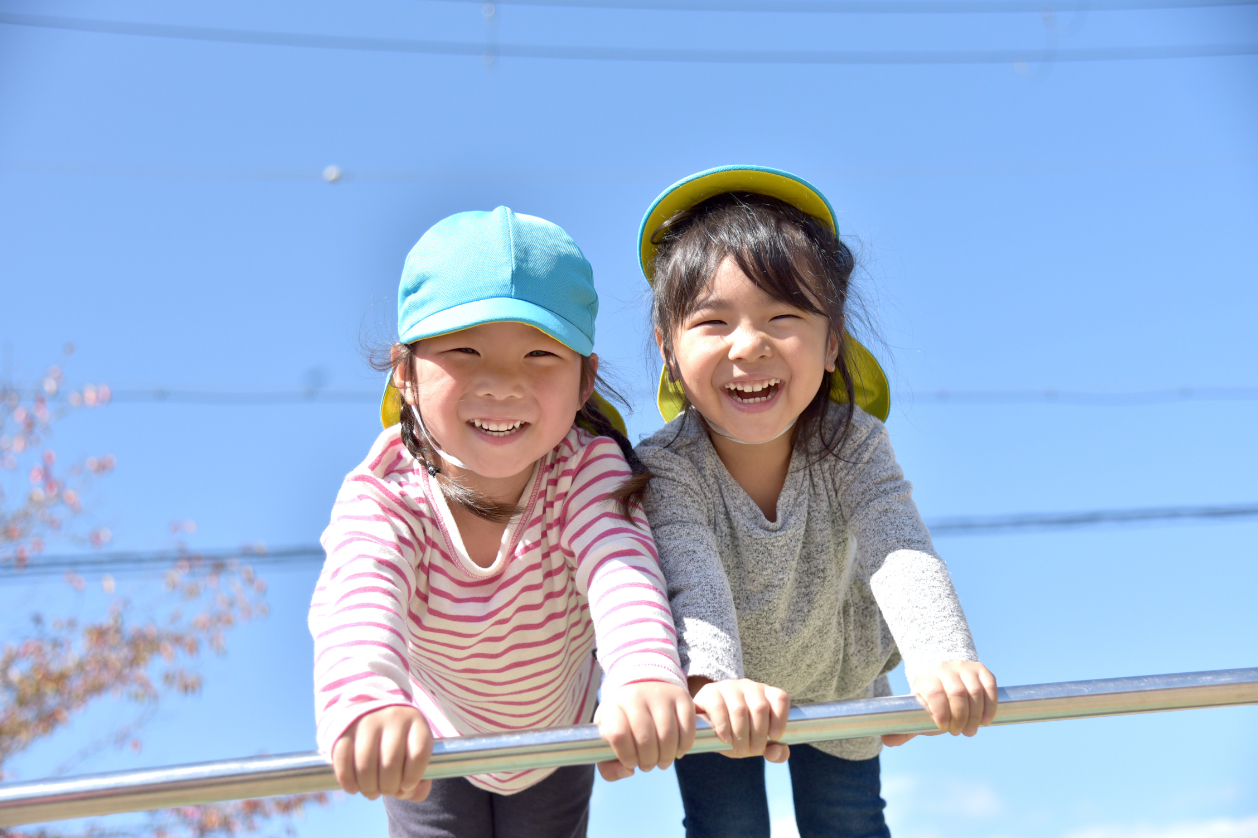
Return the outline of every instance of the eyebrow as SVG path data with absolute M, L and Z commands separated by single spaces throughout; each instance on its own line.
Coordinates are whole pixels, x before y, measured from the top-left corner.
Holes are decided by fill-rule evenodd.
M 690 316 L 719 309 L 729 308 L 732 304 L 723 298 L 710 295 L 700 299 L 690 311 Z

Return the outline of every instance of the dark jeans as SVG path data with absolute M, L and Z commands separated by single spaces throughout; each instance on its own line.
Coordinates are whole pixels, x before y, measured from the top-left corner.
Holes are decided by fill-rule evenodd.
M 789 762 L 796 823 L 801 838 L 891 838 L 883 816 L 885 804 L 880 795 L 880 766 L 878 757 L 857 762 L 834 757 L 808 745 L 792 745 Z M 716 753 L 692 754 L 674 763 L 685 811 L 685 838 L 769 838 L 770 824 L 765 781 L 765 763 L 762 757 L 732 759 Z
M 573 766 L 560 768 L 538 784 L 511 795 L 503 795 L 483 790 L 462 778 L 434 780 L 430 796 L 422 802 L 401 801 L 391 797 L 384 798 L 390 838 L 585 838 L 587 829 L 594 774 L 594 766 Z

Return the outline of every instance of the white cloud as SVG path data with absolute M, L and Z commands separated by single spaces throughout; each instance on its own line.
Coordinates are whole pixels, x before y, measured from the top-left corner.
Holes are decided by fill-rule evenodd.
M 776 817 L 771 821 L 771 838 L 799 838 L 799 833 L 792 813 L 787 815 Z
M 919 786 L 918 777 L 910 774 L 888 773 L 881 776 L 881 788 L 883 797 L 889 800 L 894 797 L 908 796 Z
M 908 774 L 893 774 L 882 777 L 883 796 L 888 802 L 890 811 L 894 809 L 910 810 L 930 815 L 967 818 L 973 820 L 991 819 L 1003 812 L 1003 804 L 995 789 L 988 783 L 981 780 L 952 778 L 933 782 Z
M 1139 824 L 1130 825 L 1090 827 L 1068 833 L 1064 838 L 1258 838 L 1258 815 L 1237 819 L 1225 818 L 1160 825 Z

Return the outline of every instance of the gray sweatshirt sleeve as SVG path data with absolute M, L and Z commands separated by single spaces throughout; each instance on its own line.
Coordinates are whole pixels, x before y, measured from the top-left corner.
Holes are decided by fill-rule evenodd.
M 701 482 L 694 466 L 683 457 L 662 448 L 644 445 L 638 448 L 639 457 L 654 472 L 643 502 L 655 538 L 678 636 L 678 649 L 683 671 L 689 676 L 700 676 L 715 680 L 743 678 L 742 650 L 733 599 L 719 553 L 709 510 L 711 503 L 701 491 Z
M 978 660 L 969 628 L 944 562 L 935 554 L 932 541 L 912 499 L 912 488 L 896 461 L 884 425 L 858 410 L 840 458 L 847 463 L 836 471 L 841 508 L 856 542 L 858 569 L 868 575 L 872 591 L 902 655 L 910 682 L 921 665 L 946 660 Z

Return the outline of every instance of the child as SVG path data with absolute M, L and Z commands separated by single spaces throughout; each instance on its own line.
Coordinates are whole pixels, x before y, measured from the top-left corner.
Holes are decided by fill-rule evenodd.
M 807 182 L 783 172 L 750 166 L 705 171 L 673 186 L 648 210 L 639 236 L 642 267 L 654 289 L 653 324 L 664 363 L 659 403 L 668 425 L 640 445 L 637 453 L 653 473 L 646 502 L 678 631 L 680 653 L 699 712 L 705 712 L 735 753 L 789 761 L 799 835 L 888 836 L 880 793 L 877 738 L 846 740 L 787 748 L 770 740 L 782 735 L 789 704 L 890 695 L 886 674 L 904 657 L 911 683 L 941 730 L 971 735 L 995 716 L 996 680 L 978 661 L 965 619 L 943 562 L 937 558 L 881 423 L 890 408 L 886 382 L 874 358 L 843 330 L 852 260 L 827 201 Z M 676 763 L 689 836 L 769 836 L 763 760 L 732 760 L 701 753 Z M 888 736 L 885 744 L 900 744 L 911 736 Z
M 590 266 L 572 240 L 555 224 L 500 208 L 451 216 L 427 231 L 407 257 L 399 291 L 399 343 L 393 345 L 380 434 L 364 462 L 346 477 L 322 540 L 328 556 L 311 605 L 309 624 L 315 639 L 315 685 L 319 748 L 330 757 L 343 790 L 386 799 L 390 836 L 584 836 L 594 772 L 591 766 L 505 772 L 466 778 L 422 781 L 433 738 L 587 723 L 593 714 L 619 760 L 600 766 L 605 779 L 619 779 L 639 768 L 666 767 L 693 744 L 694 710 L 677 658 L 674 630 L 648 525 L 637 503 L 646 477 L 628 442 L 608 418 L 615 411 L 594 393 L 598 361 L 592 352 L 597 299 Z M 602 704 L 594 714 L 602 667 Z

